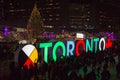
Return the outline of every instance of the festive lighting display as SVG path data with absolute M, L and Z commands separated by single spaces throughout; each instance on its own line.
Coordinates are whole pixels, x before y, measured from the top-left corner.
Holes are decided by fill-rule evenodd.
M 43 51 L 44 56 L 44 60 L 47 64 L 48 62 L 49 52 L 49 48 L 52 48 L 52 57 L 55 62 L 56 62 L 58 57 L 57 54 L 58 56 L 57 50 L 60 46 L 62 50 L 61 55 L 65 57 L 66 55 L 66 57 L 73 56 L 73 55 L 80 56 L 82 54 L 81 50 L 87 53 L 90 51 L 94 53 L 97 53 L 99 51 L 103 51 L 107 48 L 111 48 L 112 47 L 112 43 L 110 38 L 106 38 L 108 39 L 106 41 L 105 38 L 93 38 L 91 39 L 82 39 L 75 41 L 67 41 L 67 45 L 65 45 L 65 43 L 61 41 L 57 41 L 53 46 L 53 43 L 52 42 L 44 43 L 40 43 L 39 46 L 40 44 L 39 48 L 44 49 L 44 53 Z
M 111 40 L 114 40 L 115 39 L 114 32 L 111 33 L 107 32 L 106 31 L 106 35 L 110 37 Z
M 84 38 L 84 34 L 80 33 L 77 33 L 76 36 L 76 38 Z
M 8 34 L 8 28 L 6 26 L 4 29 L 4 35 L 7 36 Z

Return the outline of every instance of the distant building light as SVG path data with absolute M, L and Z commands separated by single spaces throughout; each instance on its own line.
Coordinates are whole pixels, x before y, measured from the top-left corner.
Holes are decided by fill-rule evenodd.
M 60 6 L 56 6 L 58 7 L 54 7 L 54 9 L 60 9 Z
M 108 25 L 109 28 L 111 28 L 111 25 Z
M 53 28 L 53 26 L 45 26 L 43 27 L 49 28 Z
M 71 28 L 77 28 L 77 26 L 73 25 L 72 24 Z
M 59 18 L 56 18 L 56 20 L 59 20 Z
M 19 44 L 27 44 L 27 41 L 26 40 L 23 40 L 19 41 Z
M 44 22 L 46 19 L 43 19 Z
M 76 38 L 80 38 L 83 39 L 84 38 L 84 34 L 80 33 L 76 33 Z
M 56 3 L 56 5 L 59 5 L 59 3 Z
M 25 32 L 27 30 L 24 28 L 16 28 L 16 31 L 19 32 Z
M 24 12 L 26 10 L 24 9 L 15 10 L 11 9 L 11 10 L 8 11 L 11 12 Z
M 61 16 L 58 14 L 56 14 L 56 16 Z
M 90 14 L 89 10 L 88 13 L 89 14 Z
M 50 5 L 54 5 L 51 3 L 49 4 L 48 5 L 52 6 Z
M 53 0 L 50 0 L 51 3 Z
M 52 21 L 54 19 L 50 18 L 49 17 L 49 21 Z
M 49 16 L 54 16 L 50 14 Z
M 14 10 L 9 10 L 9 12 L 14 12 Z
M 80 9 L 76 7 L 75 10 L 79 10 Z
M 90 21 L 90 19 L 88 18 L 85 20 Z
M 9 3 L 9 5 L 14 5 L 11 3 Z

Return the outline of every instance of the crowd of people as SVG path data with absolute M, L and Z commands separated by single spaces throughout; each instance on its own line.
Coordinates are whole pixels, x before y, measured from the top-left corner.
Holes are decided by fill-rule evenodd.
M 51 63 L 48 67 L 48 71 L 49 77 L 50 80 L 110 80 L 112 76 L 109 70 L 107 69 L 111 66 L 116 66 L 117 75 L 116 76 L 119 80 L 120 78 L 120 72 L 119 74 L 120 70 L 119 71 L 120 67 L 120 61 L 117 65 L 113 55 L 111 54 L 109 54 L 105 52 L 100 52 L 99 54 L 95 54 L 91 55 L 91 53 L 87 54 L 77 58 L 76 57 L 72 57 L 68 59 L 68 57 L 66 60 L 62 60 L 56 63 L 51 64 L 53 63 Z M 120 60 L 120 56 L 119 54 L 119 58 Z M 68 74 L 69 72 L 69 76 Z
M 11 71 L 11 75 L 17 75 L 15 76 L 11 76 L 12 78 L 12 80 L 109 80 L 114 79 L 111 77 L 113 77 L 112 73 L 111 73 L 109 68 L 111 67 L 116 69 L 116 79 L 120 80 L 120 56 L 119 52 L 113 53 L 114 52 L 107 50 L 109 51 L 104 51 L 96 53 L 97 54 L 93 53 L 90 52 L 86 54 L 87 53 L 82 53 L 80 57 L 73 56 L 66 58 L 63 59 L 63 58 L 60 59 L 55 62 L 52 60 L 50 60 L 48 64 L 43 62 L 44 63 L 40 63 L 39 62 L 40 58 L 38 61 L 38 63 L 35 64 L 35 67 L 30 66 L 32 67 L 30 69 L 26 69 L 28 68 L 24 66 L 23 68 L 16 68 L 12 65 L 15 63 L 12 63 L 10 67 Z M 39 65 L 37 64 L 39 63 Z
M 120 48 L 119 44 L 116 49 L 116 47 L 103 51 L 95 53 L 90 52 L 86 53 L 82 52 L 80 56 L 79 57 L 75 56 L 67 57 L 63 57 L 59 58 L 55 63 L 54 61 L 50 59 L 49 63 L 41 62 L 40 55 L 38 61 L 35 65 L 34 63 L 34 67 L 31 65 L 29 70 L 26 66 L 22 67 L 16 67 L 14 62 L 11 62 L 9 66 L 10 70 L 10 74 L 8 78 L 6 79 L 0 79 L 3 80 L 113 80 L 120 79 L 120 51 L 119 46 Z M 110 70 L 111 69 L 115 70 L 114 73 L 115 71 L 114 75 L 113 74 Z M 113 77 L 115 75 L 114 79 Z

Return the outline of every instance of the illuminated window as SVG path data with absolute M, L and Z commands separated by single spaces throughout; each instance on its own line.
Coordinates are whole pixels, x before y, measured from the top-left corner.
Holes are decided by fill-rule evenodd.
M 51 3 L 49 4 L 47 5 L 54 5 Z
M 89 14 L 90 14 L 89 10 L 88 13 Z
M 14 12 L 16 10 L 9 10 L 9 12 Z
M 56 5 L 59 5 L 59 3 L 56 3 Z
M 45 21 L 45 19 L 42 20 Z
M 13 5 L 13 3 L 9 3 L 9 5 Z
M 56 16 L 59 16 L 59 14 L 56 14 Z
M 76 7 L 75 10 L 79 10 L 80 9 Z
M 90 15 L 87 16 L 90 17 Z
M 59 18 L 56 18 L 56 20 L 59 20 Z
M 54 7 L 54 9 L 60 9 L 59 5 L 58 7 Z
M 49 16 L 51 17 L 54 16 L 50 14 Z
M 20 11 L 25 11 L 25 9 L 19 9 L 21 10 L 17 10 Z
M 21 9 L 17 10 L 9 10 L 9 12 L 24 12 L 26 10 L 24 9 Z
M 49 11 L 46 12 L 49 13 Z
M 109 28 L 111 28 L 111 25 L 108 25 Z
M 54 19 L 50 18 L 49 17 L 49 21 L 52 21 Z
M 90 19 L 88 18 L 85 20 L 90 21 Z

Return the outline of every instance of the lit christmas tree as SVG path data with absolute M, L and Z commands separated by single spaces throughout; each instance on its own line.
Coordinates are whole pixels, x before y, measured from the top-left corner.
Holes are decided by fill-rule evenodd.
M 30 17 L 27 25 L 28 37 L 29 39 L 33 38 L 34 38 L 34 39 L 39 37 L 37 36 L 40 36 L 43 31 L 43 25 L 44 27 L 43 21 L 40 14 L 39 10 L 37 8 L 36 2 L 35 4 Z

